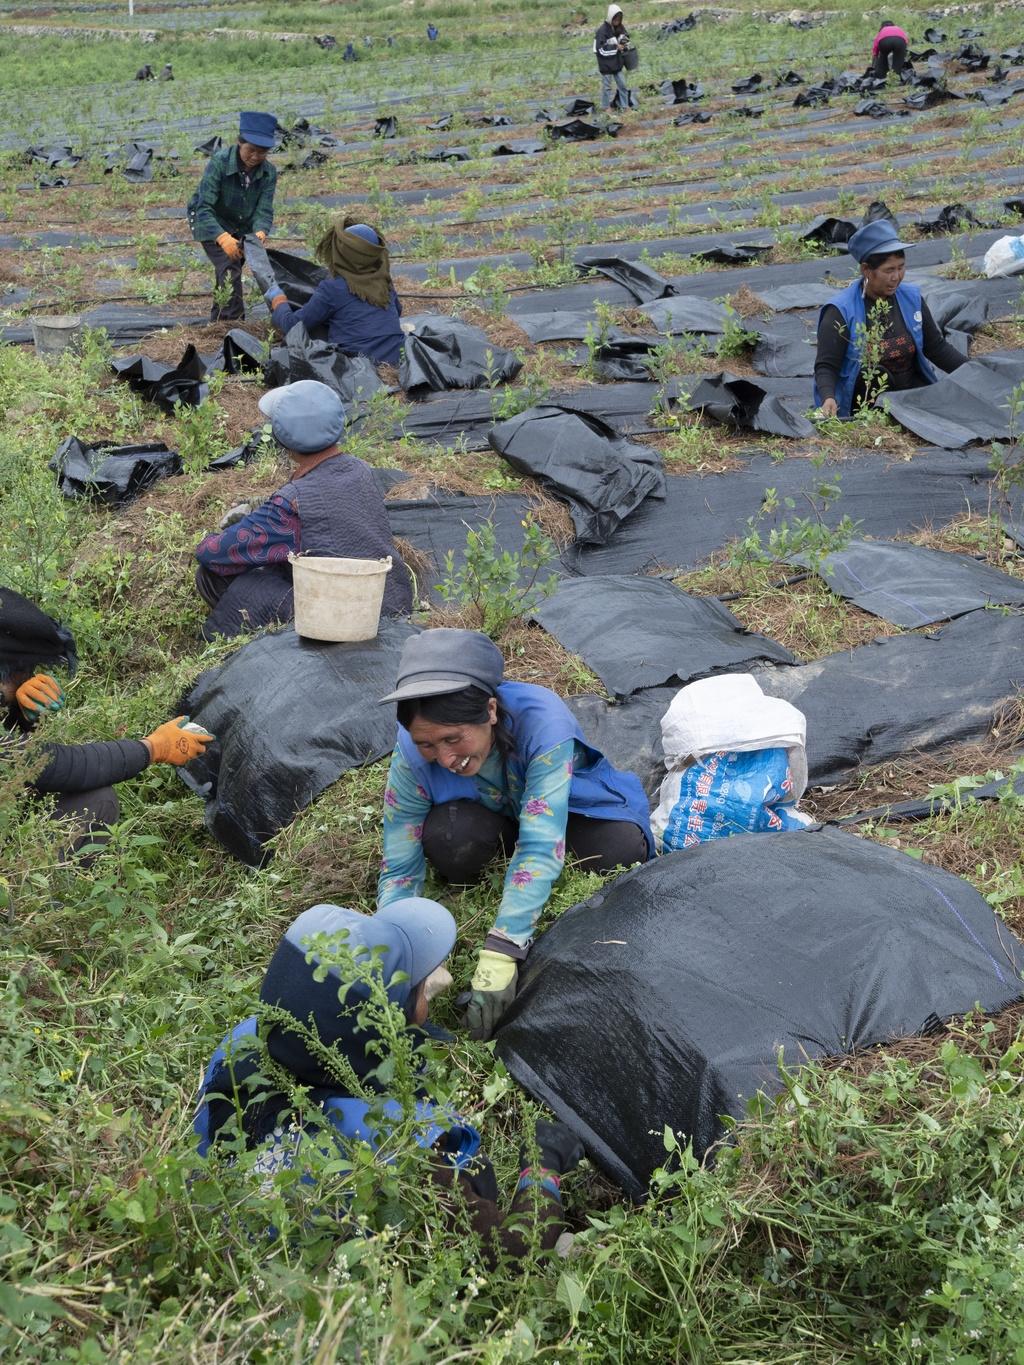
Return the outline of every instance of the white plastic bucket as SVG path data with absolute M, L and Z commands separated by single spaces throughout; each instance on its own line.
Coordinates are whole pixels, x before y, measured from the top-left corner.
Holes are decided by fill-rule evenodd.
M 31 322 L 35 352 L 45 358 L 55 357 L 73 345 L 81 336 L 83 319 L 81 315 L 55 315 L 35 318 Z
M 356 642 L 374 638 L 377 634 L 387 574 L 392 569 L 392 559 L 362 559 L 307 556 L 290 556 L 293 575 L 295 629 L 299 635 L 311 639 L 335 642 Z

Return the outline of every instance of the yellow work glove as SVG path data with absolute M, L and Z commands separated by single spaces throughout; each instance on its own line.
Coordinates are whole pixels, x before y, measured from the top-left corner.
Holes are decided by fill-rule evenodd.
M 240 245 L 236 238 L 230 233 L 226 232 L 222 232 L 216 239 L 217 243 L 228 257 L 233 260 L 242 260 L 242 250 Z
M 267 237 L 267 233 L 261 230 L 255 232 L 254 235 L 260 242 L 261 244 L 265 244 Z
M 180 716 L 174 720 L 165 722 L 143 741 L 149 750 L 151 762 L 181 766 L 201 755 L 214 736 L 205 730 L 199 733 L 182 728 L 188 721 L 188 716 Z
M 466 1014 L 466 1022 L 471 1036 L 478 1041 L 488 1041 L 515 996 L 518 969 L 516 960 L 502 953 L 484 949 L 480 953 L 476 969 L 471 982 L 471 992 Z
M 15 694 L 15 699 L 24 716 L 29 720 L 37 719 L 40 714 L 47 710 L 60 710 L 63 705 L 63 694 L 60 685 L 49 675 L 39 674 L 30 678 L 18 687 Z

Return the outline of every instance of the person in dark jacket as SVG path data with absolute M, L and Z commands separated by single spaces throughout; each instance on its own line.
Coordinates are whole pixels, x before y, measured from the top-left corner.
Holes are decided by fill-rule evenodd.
M 244 630 L 286 623 L 295 617 L 290 556 L 302 553 L 321 556 L 393 560 L 384 590 L 383 615 L 409 615 L 413 605 L 409 574 L 394 542 L 383 497 L 367 464 L 340 451 L 338 443 L 345 429 L 345 408 L 336 391 L 318 381 L 305 380 L 268 391 L 260 400 L 260 410 L 270 418 L 274 438 L 289 454 L 295 468 L 292 478 L 255 511 L 243 504 L 227 514 L 219 531 L 206 536 L 197 547 L 196 587 L 211 611 L 202 629 L 203 638 L 232 637 Z
M 902 72 L 907 59 L 908 45 L 907 33 L 887 19 L 882 24 L 874 40 L 872 51 L 873 76 L 885 79 L 890 68 L 898 77 Z
M 858 407 L 873 400 L 881 390 L 895 392 L 936 382 L 935 366 L 949 373 L 967 361 L 943 336 L 917 286 L 904 282 L 906 245 L 899 240 L 893 224 L 880 219 L 857 230 L 848 241 L 848 251 L 860 264 L 860 276 L 822 308 L 819 318 L 816 361 L 814 371 L 814 400 L 824 417 L 850 416 Z M 864 349 L 868 330 L 879 331 L 879 343 L 871 368 L 876 372 L 869 383 L 864 374 Z
M 167 763 L 179 766 L 200 755 L 213 737 L 208 732 L 182 729 L 188 718 L 179 717 L 160 726 L 145 739 L 105 741 L 80 744 L 42 744 L 42 767 L 30 776 L 29 789 L 37 795 L 54 796 L 54 818 L 73 820 L 75 832 L 68 851 L 77 852 L 84 844 L 102 841 L 107 828 L 118 820 L 120 811 L 114 785 L 136 776 L 153 763 Z M 0 757 L 11 761 L 22 751 L 29 736 L 46 714 L 63 709 L 64 697 L 59 682 L 40 668 L 65 666 L 73 676 L 78 664 L 72 634 L 28 599 L 10 588 L 0 588 L 0 697 L 6 714 L 0 728 Z
M 426 1031 L 430 998 L 452 984 L 443 964 L 454 946 L 457 926 L 448 910 L 435 902 L 415 897 L 397 900 L 371 917 L 337 905 L 317 905 L 297 916 L 279 943 L 260 987 L 260 1006 L 275 1013 L 265 1024 L 255 1014 L 236 1026 L 216 1050 L 204 1074 L 193 1126 L 204 1159 L 216 1144 L 242 1135 L 246 1148 L 259 1153 L 256 1169 L 262 1179 L 295 1165 L 307 1140 L 330 1155 L 332 1140 L 343 1155 L 356 1142 L 393 1153 L 402 1135 L 423 1153 L 423 1176 L 439 1189 L 443 1206 L 455 1219 L 463 1208 L 483 1243 L 483 1255 L 491 1265 L 502 1255 L 521 1258 L 528 1250 L 532 1230 L 542 1250 L 553 1247 L 563 1227 L 560 1180 L 585 1154 L 572 1131 L 560 1123 L 538 1122 L 533 1152 L 521 1151 L 519 1179 L 507 1218 L 500 1210 L 494 1167 L 480 1150 L 481 1136 L 470 1123 L 420 1090 L 411 1114 L 386 1093 L 393 1062 L 387 1041 L 394 1029 L 381 1027 L 390 1011 L 400 1012 L 415 1048 L 430 1041 Z M 307 1090 L 311 1106 L 320 1110 L 318 1121 L 304 1120 L 285 1090 L 273 1090 L 274 1076 Z
M 620 108 L 628 108 L 628 91 L 625 79 L 622 73 L 624 68 L 624 54 L 629 44 L 629 35 L 624 26 L 622 8 L 616 4 L 609 4 L 606 19 L 596 31 L 594 47 L 602 83 L 602 109 L 608 109 L 617 89 Z
M 401 305 L 391 280 L 388 250 L 378 231 L 348 216 L 342 222 L 331 227 L 317 246 L 316 254 L 331 276 L 317 285 L 310 300 L 301 308 L 293 308 L 276 283 L 265 291 L 275 327 L 285 335 L 301 322 L 309 329 L 325 324 L 328 342 L 350 355 L 364 355 L 378 361 L 398 366 L 405 335 L 401 323 Z
M 422 889 L 427 859 L 450 883 L 474 882 L 498 852 L 511 853 L 498 914 L 479 954 L 466 1020 L 475 1038 L 488 1038 L 515 995 L 518 963 L 526 959 L 535 928 L 568 853 L 596 872 L 646 861 L 653 853 L 648 800 L 636 775 L 618 770 L 586 739 L 566 704 L 548 688 L 504 681 L 503 654 L 483 633 L 443 628 L 423 631 L 403 646 L 396 689 L 381 701 L 396 702 L 399 728 L 384 799 L 383 859 L 377 898 L 379 907 Z
M 198 189 L 188 204 L 188 215 L 194 239 L 199 241 L 214 266 L 218 295 L 229 285 L 231 293 L 226 304 L 214 297 L 210 320 L 241 319 L 245 316 L 241 279 L 244 254 L 241 239 L 250 234 L 264 242 L 272 229 L 277 170 L 267 159 L 268 150 L 274 146 L 277 122 L 273 113 L 245 112 L 241 113 L 237 144 L 211 154 Z

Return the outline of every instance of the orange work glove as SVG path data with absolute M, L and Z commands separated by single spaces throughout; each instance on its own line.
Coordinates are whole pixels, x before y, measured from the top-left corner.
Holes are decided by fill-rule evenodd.
M 259 240 L 261 244 L 265 244 L 268 235 L 265 231 L 259 230 L 254 233 L 254 236 Z
M 268 304 L 272 313 L 275 308 L 281 304 L 286 304 L 288 301 L 286 296 L 283 292 L 279 292 L 268 299 Z
M 40 674 L 32 677 L 18 687 L 14 698 L 27 720 L 37 719 L 40 714 L 47 710 L 60 710 L 63 705 L 63 694 L 59 684 L 50 675 Z
M 181 766 L 201 755 L 215 736 L 205 731 L 198 733 L 182 728 L 188 721 L 188 716 L 180 716 L 174 720 L 165 722 L 143 741 L 149 750 L 151 762 Z
M 233 260 L 242 260 L 242 252 L 241 247 L 236 238 L 231 233 L 223 232 L 216 239 L 217 243 L 229 258 Z

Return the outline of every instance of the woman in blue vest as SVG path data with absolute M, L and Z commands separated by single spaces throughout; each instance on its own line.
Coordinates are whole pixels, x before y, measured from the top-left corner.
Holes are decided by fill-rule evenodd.
M 534 1148 L 520 1153 L 520 1177 L 507 1219 L 500 1213 L 495 1170 L 480 1150 L 481 1137 L 473 1126 L 420 1091 L 411 1113 L 387 1093 L 394 1067 L 395 1009 L 404 1015 L 408 1044 L 427 1044 L 429 1000 L 452 984 L 444 963 L 455 943 L 456 927 L 450 912 L 434 901 L 407 897 L 370 916 L 336 905 L 317 905 L 297 916 L 277 946 L 259 990 L 263 1022 L 254 1014 L 234 1027 L 214 1053 L 204 1075 L 193 1125 L 200 1156 L 206 1157 L 214 1144 L 237 1141 L 258 1154 L 255 1171 L 265 1177 L 296 1165 L 307 1141 L 331 1155 L 330 1139 L 394 1150 L 404 1135 L 424 1152 L 423 1176 L 440 1190 L 442 1205 L 467 1212 L 489 1264 L 503 1254 L 521 1258 L 530 1247 L 532 1224 L 543 1249 L 551 1249 L 563 1227 L 559 1180 L 584 1157 L 582 1145 L 563 1124 L 538 1120 Z M 321 1119 L 298 1113 L 294 1093 L 301 1087 Z
M 814 401 L 824 417 L 849 417 L 864 401 L 873 402 L 879 391 L 896 392 L 936 382 L 935 367 L 948 372 L 957 369 L 967 359 L 945 340 L 917 286 L 904 282 L 906 245 L 899 240 L 894 225 L 881 219 L 857 230 L 848 241 L 848 251 L 860 264 L 860 276 L 824 306 L 819 317 L 817 353 L 814 374 Z M 864 335 L 867 328 L 879 330 L 880 344 L 873 365 L 877 372 L 868 383 L 863 372 Z
M 381 700 L 397 702 L 399 729 L 385 794 L 382 870 L 378 886 L 378 906 L 421 891 L 427 859 L 450 883 L 474 882 L 498 851 L 511 854 L 498 915 L 480 953 L 472 984 L 467 1022 L 474 1037 L 487 1039 L 515 995 L 517 966 L 526 957 L 537 921 L 568 855 L 601 872 L 647 860 L 653 853 L 648 801 L 637 776 L 619 771 L 587 742 L 575 718 L 558 695 L 541 686 L 505 681 L 502 652 L 484 635 L 466 630 L 432 629 L 410 639 L 403 649 L 396 690 Z

